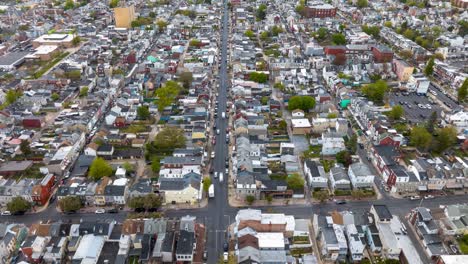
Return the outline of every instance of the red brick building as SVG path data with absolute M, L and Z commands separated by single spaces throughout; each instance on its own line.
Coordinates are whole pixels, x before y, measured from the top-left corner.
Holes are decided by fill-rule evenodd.
M 466 0 L 451 0 L 451 4 L 456 7 L 464 9 L 467 9 L 468 7 L 468 1 Z
M 33 201 L 40 205 L 44 205 L 48 200 L 52 193 L 53 188 L 55 181 L 55 175 L 53 174 L 47 174 L 42 180 L 40 184 L 33 186 L 32 192 L 31 196 Z
M 384 46 L 375 46 L 371 47 L 371 50 L 375 60 L 375 62 L 381 63 L 386 62 L 391 62 L 393 59 L 394 54 L 392 50 Z
M 308 18 L 316 18 L 335 17 L 336 15 L 336 11 L 337 11 L 336 7 L 333 6 L 329 4 L 320 4 L 318 5 L 306 6 L 304 12 L 304 16 Z
M 346 46 L 326 46 L 324 49 L 324 53 L 327 55 L 333 55 L 342 54 L 346 54 L 346 50 L 347 50 Z

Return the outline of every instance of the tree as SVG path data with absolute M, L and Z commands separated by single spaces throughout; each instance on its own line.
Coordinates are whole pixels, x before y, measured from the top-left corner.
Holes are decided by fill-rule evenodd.
M 27 140 L 22 140 L 20 144 L 20 150 L 23 154 L 23 155 L 27 157 L 28 156 L 31 154 L 31 150 L 29 141 Z
M 127 173 L 130 173 L 134 171 L 134 165 L 130 164 L 132 163 L 126 162 L 122 165 L 122 169 L 123 168 L 125 169 Z
M 21 95 L 21 93 L 16 91 L 17 90 L 8 90 L 6 94 L 6 102 L 8 105 L 14 103 Z
M 180 92 L 182 87 L 176 82 L 174 81 L 167 81 L 162 87 L 156 90 L 156 95 L 158 98 L 158 109 L 161 113 L 163 111 L 165 107 L 170 106 L 174 101 L 176 97 L 179 93 Z
M 53 101 L 57 101 L 60 97 L 61 96 L 57 93 L 53 93 L 51 94 L 51 98 Z
M 302 176 L 297 173 L 295 173 L 288 177 L 286 181 L 287 181 L 288 188 L 294 190 L 300 190 L 304 188 L 304 184 L 305 182 Z
M 137 107 L 137 114 L 138 118 L 142 120 L 146 120 L 150 118 L 150 114 L 149 107 L 144 105 Z
M 14 214 L 20 212 L 25 212 L 31 208 L 31 203 L 24 199 L 23 197 L 17 196 L 18 197 L 14 197 L 11 201 L 7 203 L 7 210 Z
M 19 32 L 20 31 L 27 31 L 29 29 L 29 25 L 25 24 L 21 25 L 18 27 Z
M 77 80 L 81 78 L 81 71 L 79 70 L 73 70 L 65 73 L 65 77 L 73 80 Z
M 192 83 L 193 79 L 193 74 L 191 72 L 187 71 L 188 72 L 182 72 L 179 76 L 179 81 L 182 82 L 183 86 L 185 89 L 189 89 Z
M 89 170 L 89 175 L 92 179 L 96 181 L 100 179 L 105 176 L 112 176 L 112 171 L 113 173 L 112 167 L 102 158 L 96 158 L 92 163 Z
M 278 124 L 278 127 L 282 130 L 286 130 L 287 128 L 287 122 L 285 120 L 281 120 Z
M 119 2 L 119 0 L 110 0 L 109 6 L 110 8 L 114 8 L 117 7 L 117 6 Z
M 433 74 L 434 68 L 434 59 L 432 56 L 427 63 L 425 68 L 424 71 L 424 72 L 426 76 L 431 76 Z
M 351 156 L 349 152 L 345 150 L 341 151 L 336 154 L 336 160 L 337 162 L 342 164 L 346 167 L 349 167 L 350 164 L 352 164 L 352 160 Z
M 346 43 L 346 39 L 344 34 L 340 33 L 336 33 L 332 35 L 332 41 L 334 45 L 345 45 Z
M 338 117 L 337 113 L 329 113 L 327 116 L 328 119 L 334 119 Z
M 367 85 L 361 90 L 364 95 L 372 101 L 378 103 L 382 103 L 386 92 L 388 91 L 388 86 L 386 81 L 382 80 L 378 80 L 378 81 L 372 84 Z
M 384 24 L 385 27 L 392 28 L 393 26 L 391 21 L 385 21 Z
M 155 18 L 156 17 L 156 13 L 152 11 L 150 11 L 148 15 L 149 15 L 150 18 Z
M 327 37 L 328 33 L 329 33 L 327 28 L 322 27 L 318 29 L 315 35 L 318 40 L 323 40 Z
M 283 30 L 281 27 L 274 25 L 271 30 L 271 35 L 273 36 L 277 36 L 284 31 Z
M 161 206 L 162 202 L 161 197 L 153 193 L 150 193 L 143 197 L 143 208 L 146 210 L 156 210 Z
M 365 195 L 365 193 L 361 190 L 357 189 L 359 190 L 354 190 L 351 192 L 351 196 L 356 199 L 360 199 L 364 197 Z
M 435 130 L 437 135 L 435 139 L 435 144 L 434 149 L 437 153 L 441 153 L 455 144 L 457 140 L 457 131 L 454 127 L 450 126 L 449 126 Z
M 458 100 L 461 104 L 462 103 L 465 101 L 468 94 L 468 78 L 465 78 L 465 79 L 461 87 L 459 88 L 458 93 Z
M 363 31 L 369 35 L 373 36 L 375 38 L 379 37 L 380 32 L 380 28 L 377 26 L 369 26 L 366 24 L 361 27 Z
M 162 31 L 163 31 L 167 28 L 168 22 L 166 22 L 166 21 L 162 19 L 158 19 L 156 23 L 156 26 L 157 24 L 159 30 Z
M 260 5 L 256 11 L 256 16 L 257 20 L 264 20 L 266 16 L 266 12 L 267 6 L 264 4 L 260 4 Z
M 269 32 L 265 31 L 264 31 L 260 33 L 260 40 L 265 41 L 269 38 Z
M 160 158 L 156 157 L 153 157 L 151 161 L 151 168 L 154 173 L 159 173 L 161 165 L 160 164 Z
M 73 46 L 77 46 L 79 43 L 80 45 L 81 39 L 79 36 L 75 36 L 72 40 L 72 44 Z
M 305 112 L 309 112 L 310 109 L 314 108 L 316 103 L 314 98 L 310 96 L 294 96 L 289 99 L 288 104 L 288 110 L 291 111 L 298 109 L 300 109 L 304 111 Z
M 58 204 L 59 204 L 60 209 L 64 212 L 75 212 L 81 209 L 83 205 L 79 197 L 75 196 L 66 196 L 60 200 Z
M 261 104 L 264 105 L 268 105 L 269 99 L 269 97 L 267 96 L 263 96 L 261 99 Z
M 84 97 L 88 96 L 89 87 L 85 86 L 80 89 L 79 97 Z
M 357 149 L 357 135 L 355 134 L 353 134 L 350 139 L 346 142 L 346 146 L 349 151 L 353 154 L 356 153 Z
M 414 127 L 413 127 L 410 133 L 410 142 L 413 146 L 421 148 L 425 150 L 429 147 L 432 141 L 432 135 L 428 132 L 426 128 L 418 126 Z
M 278 82 L 274 84 L 274 88 L 281 90 L 279 91 L 283 91 L 285 90 L 285 86 L 280 82 Z
M 437 122 L 437 112 L 435 111 L 434 110 L 429 118 L 429 119 L 426 123 L 426 128 L 429 133 L 434 133 L 435 129 L 434 129 Z
M 368 1 L 366 0 L 358 0 L 357 3 L 357 7 L 362 8 L 368 7 Z
M 268 195 L 267 194 L 266 199 L 268 203 L 268 204 L 272 204 L 271 203 L 273 199 L 272 195 Z
M 68 0 L 65 2 L 64 9 L 65 10 L 73 9 L 75 7 L 74 2 L 73 0 Z
M 266 83 L 268 80 L 268 75 L 264 73 L 258 72 L 253 72 L 249 73 L 249 79 L 252 81 L 259 83 Z
M 393 106 L 391 111 L 389 111 L 388 115 L 391 119 L 395 120 L 399 120 L 403 115 L 404 114 L 404 110 L 402 106 L 398 105 L 394 105 L 396 106 Z
M 136 210 L 140 209 L 144 209 L 144 198 L 140 196 L 141 197 L 135 197 L 131 198 L 128 202 L 128 207 L 129 207 Z
M 295 11 L 302 16 L 306 15 L 305 14 L 305 0 L 300 0 L 298 5 L 296 6 Z
M 171 151 L 175 149 L 176 148 L 181 148 L 185 147 L 186 141 L 185 135 L 183 130 L 179 128 L 173 127 L 165 127 L 155 136 L 155 140 L 152 143 L 152 144 L 156 150 L 167 151 Z
M 249 38 L 251 39 L 255 37 L 255 33 L 251 30 L 249 29 L 245 31 L 244 35 Z
M 252 205 L 255 200 L 255 196 L 251 195 L 247 195 L 246 198 L 247 203 L 250 205 Z
M 314 198 L 315 198 L 321 202 L 322 203 L 327 200 L 329 199 L 329 192 L 326 190 L 320 190 L 322 191 L 318 191 L 314 193 Z
M 406 50 L 402 50 L 400 53 L 400 55 L 403 59 L 408 60 L 412 58 L 413 56 L 413 54 L 411 50 L 405 49 Z
M 204 192 L 208 192 L 209 188 L 212 183 L 211 178 L 209 177 L 204 177 L 203 182 L 203 188 Z

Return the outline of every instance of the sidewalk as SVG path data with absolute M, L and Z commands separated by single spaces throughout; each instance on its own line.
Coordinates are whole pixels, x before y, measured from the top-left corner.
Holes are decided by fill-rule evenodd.
M 255 200 L 250 206 L 244 199 L 240 198 L 237 198 L 235 193 L 233 189 L 229 185 L 228 196 L 228 201 L 230 206 L 239 208 L 246 207 L 272 206 L 296 205 L 302 205 L 311 204 L 306 200 L 308 199 L 297 199 L 293 198 L 287 199 L 273 199 L 270 204 L 267 200 Z
M 206 207 L 208 204 L 208 200 L 207 198 L 203 198 L 199 203 L 193 204 L 170 204 L 162 205 L 161 208 L 162 211 L 168 210 L 172 210 L 191 209 L 203 208 Z

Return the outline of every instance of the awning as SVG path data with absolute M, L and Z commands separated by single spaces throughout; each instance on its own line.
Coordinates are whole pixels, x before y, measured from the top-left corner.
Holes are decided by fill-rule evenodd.
M 418 186 L 418 191 L 427 191 L 427 186 L 425 185 L 422 185 Z
M 459 183 L 447 183 L 446 186 L 446 188 L 451 189 L 461 189 L 463 188 L 463 184 Z
M 427 186 L 428 190 L 442 190 L 444 187 L 444 185 L 442 184 L 428 184 Z

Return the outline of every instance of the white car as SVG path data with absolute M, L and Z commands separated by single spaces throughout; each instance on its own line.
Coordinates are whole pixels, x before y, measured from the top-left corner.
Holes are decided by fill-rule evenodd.
M 437 96 L 437 92 L 433 90 L 429 91 L 435 96 Z
M 425 107 L 428 109 L 432 109 L 431 105 L 430 104 L 426 104 Z
M 228 252 L 224 252 L 223 254 L 223 258 L 224 262 L 227 262 L 228 260 L 228 255 L 229 257 Z
M 5 211 L 1 212 L 1 215 L 4 216 L 10 216 L 11 214 L 11 212 L 9 211 Z
M 211 153 L 211 158 L 213 159 L 215 156 L 215 152 L 213 150 Z
M 104 214 L 105 213 L 105 209 L 98 209 L 94 212 L 97 214 Z
M 424 198 L 427 199 L 431 199 L 436 198 L 432 195 L 425 195 Z

